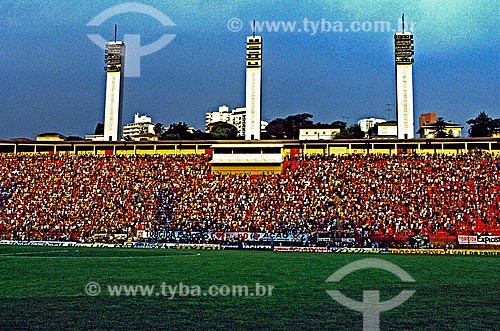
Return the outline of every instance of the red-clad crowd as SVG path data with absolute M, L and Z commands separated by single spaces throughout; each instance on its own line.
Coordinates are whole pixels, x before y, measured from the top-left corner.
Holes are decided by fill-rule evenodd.
M 284 174 L 259 176 L 241 175 L 210 175 L 209 155 L 149 156 L 0 155 L 0 239 L 33 240 L 111 241 L 120 239 L 133 240 L 142 235 L 142 231 L 166 230 L 190 232 L 233 232 L 298 233 L 365 237 L 436 233 L 441 230 L 450 233 L 475 233 L 478 222 L 493 229 L 500 229 L 500 184 L 498 158 L 489 154 L 480 152 L 449 156 L 439 155 L 365 155 L 355 154 L 308 157 L 304 160 L 289 161 Z
M 120 238 L 135 238 L 141 226 L 157 224 L 159 206 L 156 196 L 157 188 L 164 183 L 172 183 L 195 172 L 198 166 L 204 166 L 208 162 L 208 157 L 168 157 L 150 156 L 130 157 L 108 156 L 16 155 L 0 155 L 0 191 L 2 195 L 0 202 L 0 239 L 15 239 L 72 240 L 76 241 L 113 240 Z

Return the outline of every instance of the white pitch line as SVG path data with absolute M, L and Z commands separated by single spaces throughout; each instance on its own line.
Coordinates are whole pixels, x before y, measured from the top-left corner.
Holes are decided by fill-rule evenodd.
M 40 251 L 30 252 L 14 253 L 10 253 L 0 254 L 0 256 L 15 256 L 24 255 L 39 254 L 52 253 L 65 252 L 69 252 L 69 250 L 55 250 L 51 251 Z

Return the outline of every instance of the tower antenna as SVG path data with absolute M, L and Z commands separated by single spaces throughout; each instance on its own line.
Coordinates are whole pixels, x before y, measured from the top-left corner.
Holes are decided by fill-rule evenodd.
M 117 36 L 117 26 L 115 23 L 114 30 L 114 40 L 116 44 Z
M 253 38 L 255 38 L 255 20 L 253 20 L 253 24 L 252 28 L 253 32 Z
M 404 19 L 404 12 L 402 15 L 402 32 L 404 33 L 405 26 Z

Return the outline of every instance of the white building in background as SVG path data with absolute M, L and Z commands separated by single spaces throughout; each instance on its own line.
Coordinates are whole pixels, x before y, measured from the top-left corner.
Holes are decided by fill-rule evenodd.
M 229 106 L 223 105 L 219 106 L 218 110 L 213 112 L 206 112 L 206 121 L 205 132 L 209 132 L 211 124 L 218 122 L 222 122 L 230 124 L 236 127 L 238 132 L 238 136 L 243 137 L 245 136 L 246 122 L 246 107 L 237 107 L 229 111 Z
M 246 44 L 246 117 L 245 140 L 260 140 L 261 128 L 261 105 L 262 83 L 262 36 L 248 36 Z
M 414 61 L 413 57 L 414 51 L 413 40 L 413 36 L 411 32 L 404 32 L 404 15 L 403 18 L 403 32 L 397 32 L 394 37 L 395 43 L 396 84 L 397 110 L 398 131 L 397 135 L 399 139 L 414 139 L 414 125 L 413 92 L 412 65 Z
M 238 131 L 238 135 L 242 137 L 245 137 L 246 127 L 246 108 L 244 107 L 237 107 L 232 110 L 231 115 L 229 121 L 229 123 L 236 127 Z
M 123 127 L 123 136 L 124 138 L 128 137 L 133 139 L 141 135 L 146 134 L 154 134 L 154 125 L 152 121 L 151 117 L 145 115 L 139 116 L 139 113 L 134 113 L 134 122 L 128 124 Z
M 333 140 L 339 134 L 341 130 L 339 127 L 326 124 L 317 125 L 310 125 L 304 126 L 299 128 L 299 140 Z
M 229 107 L 225 105 L 220 105 L 222 106 L 219 106 L 218 110 L 213 112 L 207 112 L 206 115 L 206 120 L 205 131 L 208 132 L 210 124 L 218 122 L 221 122 L 230 123 L 231 112 L 229 111 Z
M 119 40 L 114 42 L 110 42 L 106 45 L 105 56 L 106 65 L 105 69 L 107 73 L 106 80 L 106 94 L 105 105 L 104 128 L 104 133 L 103 140 L 108 141 L 116 141 L 120 139 L 122 135 L 122 114 L 123 90 L 125 51 L 125 44 Z
M 377 124 L 386 122 L 386 120 L 384 119 L 372 118 L 368 118 L 366 119 L 361 119 L 358 121 L 358 125 L 360 126 L 361 131 L 365 133 L 365 136 L 368 136 L 369 131 Z
M 235 126 L 238 132 L 238 136 L 242 137 L 246 137 L 246 132 L 247 114 L 246 107 L 237 107 L 231 110 L 226 105 L 222 105 L 215 111 L 206 113 L 206 121 L 205 132 L 209 132 L 211 124 L 218 122 L 224 122 Z M 264 132 L 266 128 L 269 123 L 265 121 L 260 121 L 260 132 Z
M 461 138 L 461 134 L 464 127 L 463 125 L 457 124 L 450 122 L 446 122 L 442 129 L 445 134 L 446 134 L 448 138 Z M 420 138 L 424 138 L 431 139 L 436 138 L 436 134 L 438 129 L 438 127 L 435 122 L 434 124 L 422 125 L 418 131 Z
M 371 137 L 374 138 L 394 138 L 394 139 L 398 137 L 398 122 L 396 121 L 386 121 L 384 122 L 375 124 L 371 131 Z

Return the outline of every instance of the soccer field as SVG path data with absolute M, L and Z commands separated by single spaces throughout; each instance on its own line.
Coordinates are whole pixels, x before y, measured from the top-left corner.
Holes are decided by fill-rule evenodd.
M 363 314 L 344 307 L 327 294 L 326 290 L 338 290 L 357 301 L 363 301 L 363 290 L 380 290 L 380 301 L 387 301 L 404 290 L 415 290 L 415 294 L 399 306 L 380 315 L 380 330 L 500 330 L 500 258 L 492 256 L 452 256 L 335 254 L 235 251 L 130 249 L 118 248 L 34 247 L 0 246 L 0 330 L 146 330 L 150 329 L 173 330 L 363 330 Z M 357 270 L 336 283 L 325 282 L 333 273 L 351 262 L 368 258 L 378 258 L 395 264 L 411 275 L 415 282 L 405 283 L 387 271 L 376 269 Z

